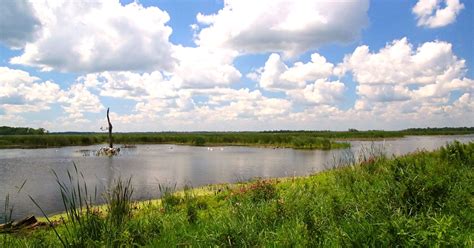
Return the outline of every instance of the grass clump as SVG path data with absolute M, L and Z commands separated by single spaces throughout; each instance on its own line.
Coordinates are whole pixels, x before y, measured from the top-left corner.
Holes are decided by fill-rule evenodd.
M 133 192 L 133 188 L 131 184 L 131 178 L 126 181 L 119 179 L 115 180 L 114 186 L 107 192 L 106 197 L 107 205 L 106 203 L 108 221 L 110 221 L 112 225 L 117 226 L 121 226 L 125 222 L 131 217 L 132 200 L 131 199 Z
M 435 152 L 422 151 L 396 158 L 389 158 L 371 148 L 357 159 L 352 157 L 351 166 L 341 167 L 306 177 L 258 180 L 240 184 L 219 185 L 198 189 L 186 188 L 183 192 L 173 193 L 175 188 L 161 187 L 162 200 L 134 205 L 130 200 L 121 201 L 130 207 L 117 207 L 117 214 L 109 207 L 107 213 L 100 213 L 96 215 L 101 225 L 93 225 L 89 229 L 98 231 L 98 237 L 78 230 L 66 236 L 67 222 L 56 226 L 57 232 L 68 239 L 68 245 L 82 239 L 81 244 L 87 247 L 116 246 L 130 247 L 135 246 L 160 247 L 181 246 L 213 247 L 217 246 L 228 247 L 282 247 L 328 247 L 353 246 L 360 247 L 394 247 L 398 246 L 441 247 L 472 247 L 474 238 L 474 190 L 472 186 L 474 181 L 474 143 L 464 144 L 454 142 Z M 62 245 L 50 228 L 22 235 L 10 235 L 6 236 L 12 246 L 57 246 Z M 115 233 L 107 228 L 112 228 L 108 217 L 113 215 L 123 216 Z M 118 189 L 127 188 L 128 182 Z M 127 197 L 117 197 L 117 199 L 130 199 Z

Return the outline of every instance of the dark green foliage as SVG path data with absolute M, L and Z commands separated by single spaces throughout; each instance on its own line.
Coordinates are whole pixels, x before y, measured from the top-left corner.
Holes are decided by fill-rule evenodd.
M 452 127 L 432 128 L 428 127 L 426 128 L 411 128 L 403 130 L 401 131 L 408 134 L 413 135 L 446 135 L 461 134 L 465 134 L 474 133 L 474 127 Z
M 39 128 L 37 129 L 25 127 L 16 127 L 0 126 L 0 135 L 41 135 L 49 132 L 44 129 L 45 128 Z
M 205 138 L 201 137 L 197 137 L 193 139 L 192 144 L 196 146 L 203 146 L 206 142 Z

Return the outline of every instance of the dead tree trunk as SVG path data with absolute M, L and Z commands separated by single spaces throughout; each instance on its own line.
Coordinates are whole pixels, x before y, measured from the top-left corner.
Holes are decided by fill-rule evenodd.
M 110 121 L 109 114 L 109 107 L 107 110 L 107 118 L 108 124 L 109 140 L 109 147 L 112 148 L 113 148 L 112 132 L 112 129 L 113 127 Z

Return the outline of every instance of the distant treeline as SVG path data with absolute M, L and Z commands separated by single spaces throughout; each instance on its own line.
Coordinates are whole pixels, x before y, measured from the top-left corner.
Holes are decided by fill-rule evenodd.
M 40 128 L 36 129 L 27 127 L 14 127 L 4 126 L 0 126 L 0 135 L 39 135 L 44 134 L 48 132 L 44 128 Z
M 446 127 L 434 128 L 429 127 L 425 128 L 412 128 L 395 131 L 377 130 L 363 130 L 363 131 L 352 128 L 349 128 L 348 131 L 340 131 L 320 130 L 316 131 L 306 130 L 276 130 L 260 131 L 263 133 L 317 133 L 322 135 L 337 136 L 339 137 L 344 136 L 357 136 L 361 135 L 363 136 L 367 135 L 371 136 L 374 135 L 389 136 L 393 134 L 400 133 L 403 135 L 417 135 L 428 134 L 439 135 L 462 134 L 467 134 L 474 133 L 474 127 Z M 354 134 L 358 132 L 360 134 Z
M 403 130 L 401 131 L 411 135 L 422 135 L 441 134 L 447 135 L 458 134 L 465 134 L 474 133 L 474 127 L 451 127 L 433 128 L 427 127 L 429 128 L 412 128 Z
M 393 138 L 402 137 L 406 135 L 443 135 L 466 134 L 474 133 L 474 127 L 449 128 L 417 128 L 398 131 L 386 131 L 378 130 L 360 131 L 353 129 L 346 131 L 293 131 L 287 130 L 252 132 L 167 132 L 145 133 L 114 133 L 113 137 L 114 143 L 121 144 L 181 144 L 201 146 L 230 145 L 257 146 L 283 147 L 301 149 L 331 149 L 349 147 L 348 143 L 340 142 L 341 140 L 354 139 L 370 139 Z M 50 133 L 39 135 L 4 135 L 0 136 L 0 148 L 21 148 L 52 147 L 99 144 L 108 142 L 106 133 Z

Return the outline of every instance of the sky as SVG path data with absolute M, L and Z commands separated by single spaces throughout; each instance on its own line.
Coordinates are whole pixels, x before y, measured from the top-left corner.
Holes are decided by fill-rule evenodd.
M 253 130 L 346 130 L 350 128 L 396 130 L 414 127 L 472 126 L 474 122 L 474 1 L 458 0 L 378 1 L 360 0 L 335 1 L 331 0 L 143 0 L 139 1 L 97 0 L 78 1 L 52 0 L 0 0 L 0 125 L 38 127 L 53 131 L 100 131 L 106 124 L 106 109 L 110 108 L 114 131 L 230 131 Z

